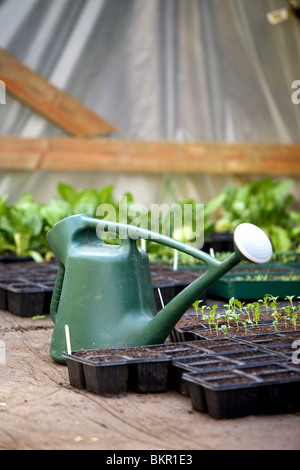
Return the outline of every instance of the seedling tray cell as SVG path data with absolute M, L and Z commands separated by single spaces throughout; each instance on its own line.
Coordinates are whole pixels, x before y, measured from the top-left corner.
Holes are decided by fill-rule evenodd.
M 62 355 L 64 356 L 66 360 L 66 364 L 68 369 L 68 373 L 70 385 L 76 388 L 81 389 L 85 389 L 86 387 L 85 377 L 83 367 L 83 360 L 80 358 L 78 358 L 73 354 L 70 355 L 66 353 Z
M 104 355 L 96 358 L 87 358 L 87 361 L 83 365 L 83 370 L 85 381 L 85 386 L 87 391 L 104 396 L 121 396 L 126 394 L 128 387 L 127 388 L 129 369 L 129 365 L 127 360 L 121 357 L 113 361 L 109 360 L 107 362 L 107 357 Z
M 168 357 L 162 357 L 160 358 L 154 358 L 136 359 L 130 358 L 129 367 L 129 377 L 128 386 L 129 390 L 142 393 L 157 392 L 162 392 L 167 390 L 168 384 L 168 376 L 170 360 L 172 360 Z

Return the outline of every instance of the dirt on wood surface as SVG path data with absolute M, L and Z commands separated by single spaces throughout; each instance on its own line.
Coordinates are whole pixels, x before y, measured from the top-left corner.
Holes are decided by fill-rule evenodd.
M 184 450 L 261 449 L 276 450 L 300 450 L 300 413 L 268 416 L 251 416 L 230 420 L 216 420 L 207 415 L 193 410 L 189 398 L 180 395 L 174 391 L 152 394 L 146 394 L 129 392 L 123 398 L 107 398 L 70 387 L 67 367 L 56 363 L 48 356 L 53 326 L 50 316 L 42 319 L 23 318 L 0 310 L 0 345 L 2 349 L 0 365 L 0 450 Z

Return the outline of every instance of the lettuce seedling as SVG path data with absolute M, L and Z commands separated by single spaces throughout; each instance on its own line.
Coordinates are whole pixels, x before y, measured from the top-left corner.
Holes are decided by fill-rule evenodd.
M 198 311 L 201 311 L 202 316 L 205 308 L 208 308 L 204 305 L 200 307 L 199 306 L 200 303 L 204 301 L 202 300 L 199 300 L 195 301 L 192 305 L 194 308 L 196 312 L 196 316 L 198 317 Z

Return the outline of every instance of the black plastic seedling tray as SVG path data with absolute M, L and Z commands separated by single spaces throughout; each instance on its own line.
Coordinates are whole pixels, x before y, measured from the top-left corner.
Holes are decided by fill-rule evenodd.
M 231 368 L 226 367 L 204 372 L 188 372 L 183 374 L 182 379 L 186 382 L 193 409 L 207 413 L 212 417 L 218 419 L 228 419 L 251 415 L 264 414 L 275 414 L 299 411 L 300 407 L 299 399 L 300 387 L 300 371 L 283 362 L 279 363 L 273 363 Z
M 300 391 L 300 367 L 294 366 L 288 355 L 249 341 L 240 341 L 224 338 L 217 340 L 205 340 L 165 344 L 131 348 L 117 348 L 105 350 L 89 350 L 84 352 L 86 356 L 80 357 L 81 351 L 75 351 L 71 354 L 63 353 L 68 367 L 69 379 L 72 386 L 105 396 L 121 396 L 129 391 L 140 392 L 158 392 L 173 389 L 190 398 L 192 408 L 198 411 L 204 412 L 217 419 L 234 418 L 250 415 L 286 413 L 300 411 L 299 397 Z M 274 347 L 278 338 L 283 338 L 279 335 L 273 335 Z M 153 357 L 154 352 L 159 353 L 161 357 Z M 113 350 L 114 356 L 109 356 Z
M 127 390 L 144 393 L 149 392 L 161 392 L 166 390 L 168 386 L 168 371 L 171 357 L 163 353 L 155 353 L 155 358 L 152 351 L 144 346 L 139 348 L 127 348 L 100 350 L 88 350 L 85 357 L 81 357 L 82 351 L 75 351 L 71 354 L 63 353 L 63 358 L 65 356 L 68 369 L 70 384 L 77 388 L 86 388 L 88 391 L 102 395 L 118 395 L 126 393 Z M 114 355 L 110 356 L 113 351 Z
M 26 317 L 38 315 L 49 312 L 51 298 L 53 290 L 53 281 L 43 280 L 40 282 L 36 282 L 32 280 L 20 278 L 11 283 L 0 281 L 1 301 L 1 305 L 10 312 L 19 316 Z

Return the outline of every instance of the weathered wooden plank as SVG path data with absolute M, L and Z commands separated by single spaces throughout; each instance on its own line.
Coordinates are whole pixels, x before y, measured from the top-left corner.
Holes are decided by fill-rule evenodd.
M 16 137 L 0 137 L 0 168 L 13 169 L 29 169 L 40 168 L 46 170 L 56 170 L 107 171 L 111 172 L 160 174 L 166 173 L 205 174 L 257 175 L 300 176 L 300 145 L 270 144 L 253 144 L 249 143 L 237 144 L 218 142 L 179 142 L 157 141 L 139 141 L 108 139 L 52 138 L 42 138 L 32 139 Z
M 84 106 L 68 94 L 52 85 L 43 77 L 23 64 L 13 56 L 0 48 L 0 79 L 4 81 L 7 91 L 15 97 L 61 128 L 69 134 L 82 137 L 107 135 L 112 133 L 117 129 L 109 123 Z
M 37 139 L 25 139 L 17 137 L 11 137 L 7 138 L 0 138 L 0 169 L 25 170 L 33 170 L 38 168 L 41 158 L 41 157 L 49 145 L 48 139 L 39 138 Z

